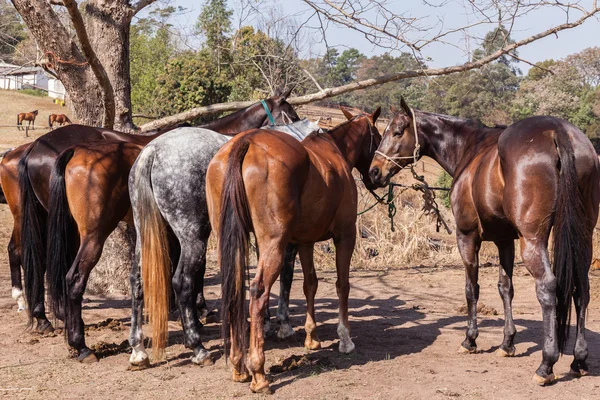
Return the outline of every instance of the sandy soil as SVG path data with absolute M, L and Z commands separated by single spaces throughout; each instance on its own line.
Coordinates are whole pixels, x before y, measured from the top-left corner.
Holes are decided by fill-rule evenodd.
M 464 337 L 466 318 L 462 310 L 464 303 L 464 273 L 461 266 L 398 265 L 397 268 L 384 270 L 352 270 L 350 307 L 351 335 L 356 345 L 355 353 L 343 356 L 337 352 L 337 302 L 334 272 L 319 271 L 320 284 L 316 304 L 319 336 L 323 342 L 323 350 L 308 352 L 303 349 L 305 304 L 300 278 L 294 283 L 291 303 L 292 325 L 298 330 L 294 338 L 282 342 L 270 337 L 266 345 L 266 366 L 270 373 L 275 398 L 338 399 L 454 399 L 458 398 L 487 399 L 597 399 L 600 392 L 600 316 L 598 312 L 600 295 L 600 271 L 592 272 L 592 299 L 588 319 L 589 363 L 591 375 L 578 379 L 567 376 L 571 360 L 570 349 L 554 368 L 560 379 L 555 385 L 543 388 L 533 385 L 531 378 L 541 359 L 541 315 L 535 295 L 533 281 L 521 264 L 516 267 L 514 308 L 517 327 L 517 353 L 515 358 L 498 358 L 493 352 L 502 340 L 503 312 L 496 286 L 497 266 L 485 266 L 480 271 L 481 304 L 485 310 L 480 317 L 479 355 L 461 355 L 456 352 Z M 194 398 L 214 399 L 239 397 L 250 398 L 268 397 L 251 394 L 247 384 L 232 383 L 222 352 L 218 323 L 207 324 L 203 330 L 205 343 L 217 359 L 215 366 L 201 368 L 190 363 L 191 352 L 185 349 L 180 324 L 173 319 L 166 361 L 155 363 L 152 368 L 142 371 L 128 371 L 129 300 L 125 297 L 108 298 L 93 296 L 85 298 L 83 317 L 88 327 L 86 339 L 89 345 L 96 345 L 103 357 L 96 365 L 83 365 L 70 358 L 62 334 L 41 337 L 26 330 L 26 315 L 19 313 L 10 295 L 9 269 L 6 251 L 0 252 L 0 395 L 9 398 L 76 398 L 139 399 Z M 212 305 L 217 308 L 220 288 L 213 257 L 209 267 L 206 294 Z M 0 205 L 0 249 L 6 249 L 12 218 L 6 206 Z M 15 135 L 3 138 L 2 143 L 13 145 L 25 141 Z M 272 307 L 278 298 L 273 296 Z

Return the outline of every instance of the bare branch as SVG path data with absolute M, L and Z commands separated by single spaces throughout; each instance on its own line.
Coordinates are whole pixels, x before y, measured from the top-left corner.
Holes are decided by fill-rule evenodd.
M 132 5 L 131 12 L 131 17 L 135 16 L 138 13 L 144 8 L 151 4 L 155 2 L 157 0 L 139 0 L 134 4 Z
M 104 114 L 103 127 L 110 129 L 113 128 L 115 117 L 115 103 L 113 87 L 104 68 L 92 47 L 85 27 L 84 22 L 75 0 L 63 0 L 71 18 L 72 23 L 75 29 L 84 54 L 94 73 L 98 81 L 101 88 L 104 105 Z

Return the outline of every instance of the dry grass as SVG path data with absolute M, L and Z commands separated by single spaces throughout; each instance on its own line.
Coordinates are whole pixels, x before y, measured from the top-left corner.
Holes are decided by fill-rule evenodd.
M 29 112 L 37 109 L 39 113 L 36 119 L 36 126 L 47 126 L 49 114 L 54 113 L 66 114 L 69 118 L 73 120 L 70 110 L 66 107 L 62 107 L 53 103 L 52 99 L 48 97 L 41 97 L 24 94 L 17 91 L 5 90 L 0 90 L 0 101 L 2 105 L 0 109 L 0 151 L 2 151 L 34 140 L 43 134 L 47 133 L 48 129 L 29 130 L 30 138 L 25 137 L 25 132 L 16 130 L 16 119 L 18 114 L 22 112 Z M 14 127 L 2 127 L 6 125 L 10 125 Z

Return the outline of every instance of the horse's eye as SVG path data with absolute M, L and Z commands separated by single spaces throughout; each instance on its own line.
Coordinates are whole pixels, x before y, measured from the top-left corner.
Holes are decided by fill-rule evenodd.
M 399 138 L 403 135 L 404 131 L 405 130 L 395 130 L 393 134 L 393 136 Z

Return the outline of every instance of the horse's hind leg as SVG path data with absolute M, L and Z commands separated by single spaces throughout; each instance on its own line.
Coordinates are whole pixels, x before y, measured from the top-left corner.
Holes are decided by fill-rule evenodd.
M 352 227 L 346 230 L 343 236 L 338 237 L 334 237 L 334 242 L 336 249 L 336 264 L 337 276 L 336 287 L 339 300 L 339 322 L 337 332 L 340 339 L 339 346 L 340 353 L 348 354 L 355 350 L 355 346 L 351 339 L 350 334 L 348 315 L 348 301 L 350 285 L 349 284 L 349 274 L 350 264 L 355 245 L 356 237 L 356 229 L 354 223 Z
M 279 329 L 277 335 L 281 340 L 292 336 L 295 334 L 294 330 L 291 326 L 289 319 L 289 300 L 293 278 L 296 255 L 298 251 L 296 244 L 289 243 L 286 248 L 283 265 L 280 276 L 280 293 L 277 314 L 277 320 L 279 324 Z
M 585 323 L 586 313 L 590 298 L 589 291 L 589 279 L 580 294 L 577 289 L 574 291 L 573 298 L 575 305 L 577 316 L 577 334 L 573 352 L 574 356 L 574 359 L 570 367 L 572 373 L 576 375 L 587 375 L 588 371 L 588 367 L 586 362 L 588 355 L 588 347 L 585 335 Z
M 307 304 L 307 310 L 305 326 L 306 337 L 305 340 L 304 345 L 307 349 L 314 350 L 321 348 L 321 343 L 316 332 L 316 323 L 314 307 L 314 301 L 318 285 L 318 281 L 314 267 L 314 260 L 313 256 L 314 248 L 314 244 L 298 245 L 298 249 L 304 277 L 304 281 L 303 288 Z
M 504 335 L 503 341 L 496 353 L 498 356 L 505 357 L 514 356 L 515 352 L 514 342 L 514 338 L 516 334 L 516 330 L 512 313 L 512 302 L 514 295 L 514 290 L 512 278 L 513 272 L 515 250 L 514 241 L 509 239 L 509 241 L 495 242 L 499 252 L 500 264 L 499 273 L 498 290 L 503 302 L 505 318 Z
M 264 368 L 265 359 L 264 352 L 264 316 L 265 310 L 268 304 L 271 288 L 281 271 L 287 240 L 272 239 L 260 246 L 261 251 L 255 276 L 250 285 L 250 331 L 249 354 L 247 362 L 247 366 L 252 375 L 252 381 L 250 387 L 251 391 L 256 392 L 270 392 L 269 384 L 266 378 Z
M 211 365 L 214 363 L 209 352 L 205 348 L 202 343 L 199 331 L 201 327 L 198 317 L 196 302 L 198 290 L 202 283 L 197 281 L 197 277 L 204 276 L 206 263 L 206 248 L 209 232 L 203 232 L 199 240 L 187 241 L 181 241 L 181 252 L 178 265 L 172 280 L 174 290 L 175 290 L 183 327 L 184 331 L 184 343 L 185 347 L 194 351 L 192 362 L 198 365 Z
M 132 300 L 132 314 L 129 341 L 132 351 L 129 361 L 130 365 L 135 368 L 144 368 L 150 366 L 148 355 L 144 346 L 142 326 L 143 318 L 143 289 L 140 266 L 140 259 L 141 239 L 138 233 L 136 237 L 135 259 L 133 263 L 130 275 L 130 285 Z
M 458 230 L 457 235 L 458 248 L 465 266 L 466 278 L 465 293 L 467 302 L 468 314 L 468 326 L 465 339 L 459 348 L 459 352 L 464 353 L 475 353 L 477 350 L 476 340 L 478 336 L 477 317 L 477 304 L 479 297 L 478 272 L 479 265 L 478 256 L 481 242 L 477 233 L 464 234 Z
M 25 310 L 25 301 L 23 295 L 22 277 L 21 268 L 21 260 L 20 247 L 17 243 L 21 239 L 17 237 L 17 225 L 16 223 L 8 245 L 8 251 L 10 268 L 12 289 L 12 296 L 13 300 L 17 301 L 18 307 L 18 312 L 21 312 Z
M 540 384 L 546 384 L 550 383 L 555 379 L 553 371 L 553 366 L 557 361 L 559 357 L 559 353 L 557 333 L 557 319 L 556 300 L 557 280 L 553 272 L 548 253 L 547 245 L 548 241 L 548 233 L 543 238 L 538 237 L 532 239 L 522 238 L 521 245 L 522 256 L 528 270 L 534 278 L 536 283 L 536 291 L 537 297 L 542 309 L 544 333 L 543 357 L 542 362 L 534 376 L 535 381 Z
M 85 342 L 84 323 L 82 317 L 82 306 L 83 296 L 90 272 L 97 263 L 101 255 L 105 238 L 103 239 L 96 236 L 83 236 L 81 239 L 81 244 L 73 264 L 68 273 L 66 278 L 67 292 L 67 307 L 66 320 L 68 343 L 78 351 L 78 360 L 87 363 L 98 361 L 93 352 L 86 346 Z

